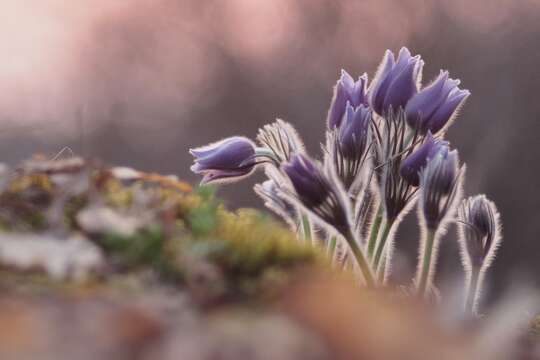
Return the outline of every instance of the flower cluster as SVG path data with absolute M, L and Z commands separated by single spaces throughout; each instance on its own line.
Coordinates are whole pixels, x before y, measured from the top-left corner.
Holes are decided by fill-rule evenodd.
M 356 80 L 343 69 L 337 82 L 327 116 L 326 142 L 323 146 L 323 162 L 318 162 L 308 155 L 299 136 L 291 124 L 281 120 L 261 128 L 257 137 L 258 145 L 245 137 L 234 137 L 191 151 L 195 158 L 192 170 L 203 175 L 203 183 L 237 180 L 250 174 L 258 167 L 264 167 L 269 180 L 255 186 L 255 190 L 263 199 L 266 205 L 298 232 L 300 238 L 326 250 L 337 266 L 357 266 L 367 286 L 379 286 L 387 283 L 394 245 L 394 235 L 402 219 L 415 205 L 418 209 L 419 224 L 423 233 L 420 243 L 418 271 L 413 283 L 420 296 L 428 296 L 436 290 L 433 282 L 439 242 L 449 223 L 459 222 L 463 262 L 466 266 L 469 292 L 467 303 L 469 309 L 477 302 L 479 277 L 490 264 L 499 241 L 499 219 L 494 205 L 481 196 L 466 200 L 460 205 L 465 166 L 459 164 L 458 150 L 452 150 L 444 135 L 470 93 L 460 87 L 460 81 L 450 78 L 448 71 L 442 71 L 434 81 L 423 87 L 421 78 L 424 62 L 419 55 L 413 56 L 407 48 L 402 48 L 397 57 L 387 50 L 372 82 L 365 73 Z

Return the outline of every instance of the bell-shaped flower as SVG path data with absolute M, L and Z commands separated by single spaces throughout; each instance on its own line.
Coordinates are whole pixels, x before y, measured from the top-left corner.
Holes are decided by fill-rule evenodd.
M 470 94 L 468 90 L 459 89 L 460 81 L 449 78 L 447 71 L 441 71 L 437 79 L 431 84 L 423 89 L 411 98 L 405 108 L 405 113 L 408 124 L 413 128 L 423 133 L 430 131 L 434 134 L 439 131 L 455 117 L 458 109 Z
M 423 144 L 403 160 L 400 167 L 400 174 L 407 182 L 413 186 L 418 186 L 420 182 L 420 172 L 426 165 L 431 158 L 432 158 L 444 148 L 448 148 L 448 142 L 434 138 L 430 132 L 428 132 Z
M 434 157 L 430 159 L 420 174 L 420 200 L 421 212 L 424 223 L 429 230 L 436 230 L 443 220 L 451 216 L 455 208 L 455 203 L 461 195 L 461 181 L 464 168 L 458 169 L 458 154 L 456 150 L 450 151 L 447 146 L 443 146 Z
M 366 88 L 368 79 L 365 73 L 356 81 L 344 70 L 342 70 L 340 78 L 334 88 L 334 94 L 327 117 L 328 128 L 333 129 L 340 126 L 343 117 L 346 111 L 347 102 L 348 103 L 355 108 L 362 104 L 367 106 L 368 102 L 366 96 Z
M 375 284 L 372 269 L 360 246 L 358 237 L 351 224 L 351 208 L 350 203 L 338 179 L 328 169 L 324 170 L 319 164 L 312 161 L 306 156 L 300 154 L 294 156 L 289 163 L 282 165 L 282 171 L 288 176 L 295 194 L 289 194 L 291 199 L 318 219 L 324 229 L 327 225 L 329 229 L 333 229 L 341 234 L 347 242 L 367 285 L 371 287 Z
M 234 136 L 206 146 L 194 149 L 190 149 L 190 153 L 195 157 L 194 164 L 190 169 L 195 173 L 203 175 L 202 184 L 213 182 L 220 182 L 233 181 L 244 177 L 250 175 L 257 165 L 255 144 L 250 140 L 244 137 Z
M 341 152 L 344 158 L 351 159 L 357 159 L 365 153 L 369 140 L 368 135 L 371 119 L 371 110 L 362 104 L 355 109 L 349 104 L 347 104 L 346 112 L 339 130 L 338 136 Z
M 391 51 L 387 50 L 371 86 L 369 90 L 371 105 L 375 112 L 382 116 L 389 115 L 390 109 L 395 113 L 400 110 L 404 110 L 407 103 L 418 91 L 418 85 L 420 81 L 422 68 L 424 63 L 421 59 L 419 55 L 413 57 L 408 49 L 403 47 L 400 51 L 396 61 L 394 55 Z
M 294 198 L 307 210 L 313 213 L 316 217 L 346 236 L 350 230 L 349 208 L 344 196 L 344 192 L 339 186 L 339 181 L 330 178 L 320 165 L 316 163 L 304 155 L 299 154 L 294 156 L 289 163 L 283 164 L 282 169 L 289 179 L 295 192 Z
M 462 260 L 467 267 L 476 268 L 487 268 L 491 262 L 501 239 L 499 214 L 494 203 L 490 201 L 483 195 L 478 195 L 464 200 L 459 207 L 457 216 L 459 221 L 460 237 L 460 242 L 462 253 Z
M 327 136 L 327 145 L 329 158 L 325 159 L 325 162 L 331 162 L 330 165 L 334 167 L 338 176 L 342 181 L 347 191 L 351 190 L 352 184 L 358 182 L 366 160 L 369 154 L 370 142 L 370 127 L 372 115 L 370 109 L 362 104 L 355 108 L 349 103 L 347 103 L 346 111 L 343 117 L 343 120 L 336 132 L 330 132 Z

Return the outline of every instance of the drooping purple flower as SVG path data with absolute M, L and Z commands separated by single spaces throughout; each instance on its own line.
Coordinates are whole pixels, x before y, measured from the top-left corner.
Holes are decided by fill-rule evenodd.
M 400 174 L 407 182 L 413 186 L 418 186 L 420 182 L 420 172 L 425 167 L 429 160 L 433 158 L 437 153 L 443 150 L 443 148 L 448 148 L 448 142 L 434 138 L 430 132 L 428 132 L 423 144 L 406 158 L 401 164 L 400 169 Z
M 483 195 L 478 195 L 464 200 L 458 208 L 458 215 L 460 231 L 460 240 L 463 260 L 469 267 L 477 269 L 487 268 L 494 255 L 494 253 L 500 242 L 500 229 L 499 214 L 494 203 L 490 201 Z
M 348 103 L 355 108 L 362 104 L 367 106 L 368 102 L 366 96 L 366 88 L 368 79 L 365 73 L 356 81 L 344 70 L 342 70 L 340 78 L 334 88 L 334 93 L 327 118 L 328 129 L 332 129 L 340 126 L 341 122 L 346 110 L 347 103 Z
M 304 155 L 299 154 L 294 156 L 289 163 L 283 165 L 282 170 L 288 177 L 295 191 L 297 200 L 301 203 L 303 207 L 314 214 L 321 220 L 346 236 L 350 230 L 348 209 L 339 188 L 337 182 L 330 179 L 320 166 Z
M 420 174 L 420 203 L 423 219 L 428 229 L 436 230 L 445 217 L 451 214 L 455 207 L 455 203 L 459 197 L 461 192 L 460 185 L 463 169 L 458 169 L 458 154 L 456 150 L 450 151 L 447 146 L 443 146 L 432 159 L 430 159 Z
M 234 136 L 206 146 L 194 149 L 190 149 L 190 153 L 195 157 L 195 163 L 191 166 L 191 170 L 196 173 L 203 175 L 202 184 L 213 182 L 218 182 L 229 181 L 241 178 L 251 174 L 257 164 L 255 157 L 256 148 L 252 141 L 244 137 Z
M 394 55 L 391 51 L 387 50 L 378 70 L 377 74 L 370 89 L 370 99 L 372 107 L 376 113 L 383 116 L 388 114 L 391 109 L 395 113 L 400 109 L 404 109 L 407 103 L 418 91 L 418 85 L 421 75 L 422 68 L 424 63 L 421 59 L 419 55 L 413 57 L 408 49 L 403 47 L 400 51 L 396 62 Z
M 282 170 L 288 177 L 294 189 L 294 193 L 291 198 L 324 224 L 340 233 L 347 242 L 367 285 L 371 287 L 375 285 L 371 267 L 359 245 L 358 234 L 352 229 L 350 216 L 351 212 L 349 200 L 337 179 L 329 172 L 325 172 L 319 164 L 314 162 L 304 155 L 298 154 L 293 157 L 290 162 L 281 166 Z
M 441 71 L 437 79 L 431 84 L 423 89 L 411 98 L 405 108 L 406 118 L 409 125 L 420 132 L 425 133 L 429 130 L 434 134 L 441 130 L 453 117 L 457 110 L 460 106 L 471 93 L 467 90 L 459 89 L 460 80 L 450 79 L 447 71 Z

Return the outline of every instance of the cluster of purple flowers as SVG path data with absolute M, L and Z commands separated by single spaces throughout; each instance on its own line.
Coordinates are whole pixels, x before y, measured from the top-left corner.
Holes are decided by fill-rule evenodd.
M 327 117 L 327 130 L 323 162 L 318 162 L 307 155 L 300 137 L 289 123 L 279 120 L 260 129 L 256 143 L 244 137 L 235 136 L 201 148 L 190 150 L 196 161 L 191 170 L 203 176 L 203 183 L 235 181 L 249 175 L 258 167 L 264 167 L 269 179 L 254 188 L 270 209 L 283 218 L 304 238 L 325 249 L 334 260 L 336 266 L 357 265 L 368 287 L 386 284 L 391 266 L 394 235 L 403 217 L 416 204 L 422 233 L 418 270 L 414 285 L 421 296 L 428 296 L 435 288 L 433 282 L 439 240 L 450 222 L 459 222 L 463 262 L 466 266 L 469 292 L 467 305 L 471 310 L 475 305 L 481 276 L 489 265 L 500 240 L 499 219 L 495 206 L 483 196 L 461 201 L 465 166 L 460 166 L 457 150 L 451 150 L 449 142 L 444 139 L 445 133 L 470 93 L 459 87 L 461 81 L 450 78 L 447 71 L 442 71 L 434 81 L 425 86 L 421 84 L 423 61 L 419 55 L 413 56 L 407 48 L 402 48 L 397 57 L 391 51 L 387 51 L 372 81 L 364 74 L 356 80 L 343 70 L 337 82 Z

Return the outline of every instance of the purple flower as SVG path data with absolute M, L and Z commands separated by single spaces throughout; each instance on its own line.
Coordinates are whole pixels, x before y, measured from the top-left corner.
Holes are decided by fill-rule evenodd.
M 288 177 L 295 191 L 295 196 L 305 209 L 311 212 L 323 221 L 333 227 L 338 231 L 345 235 L 350 231 L 348 210 L 336 181 L 331 180 L 325 173 L 320 166 L 304 155 L 299 154 L 292 157 L 290 162 L 282 166 L 282 170 Z
M 338 80 L 334 90 L 334 94 L 328 114 L 327 118 L 327 122 L 329 129 L 332 129 L 340 126 L 341 122 L 346 110 L 347 103 L 349 103 L 355 108 L 362 104 L 367 105 L 368 104 L 366 96 L 367 74 L 364 73 L 355 83 L 354 79 L 344 70 L 342 70 L 340 79 Z
M 338 176 L 342 181 L 347 191 L 350 191 L 353 185 L 357 183 L 366 160 L 369 154 L 370 142 L 370 138 L 371 110 L 362 104 L 355 108 L 349 103 L 347 103 L 346 111 L 343 117 L 342 123 L 336 131 L 329 131 L 327 135 L 327 142 L 328 156 L 324 161 L 334 168 Z
M 455 208 L 454 204 L 460 190 L 460 182 L 462 170 L 458 170 L 458 154 L 456 150 L 450 151 L 447 146 L 443 146 L 432 159 L 430 159 L 420 174 L 420 204 L 425 225 L 430 229 L 435 230 L 447 215 L 451 214 L 452 210 Z
M 434 134 L 441 130 L 452 118 L 459 107 L 471 93 L 467 90 L 462 90 L 458 88 L 460 81 L 449 78 L 447 71 L 441 71 L 437 79 L 431 84 L 412 97 L 405 107 L 406 118 L 409 125 L 421 132 L 425 133 L 429 130 Z
M 418 91 L 418 84 L 421 74 L 423 63 L 419 55 L 412 57 L 410 52 L 407 48 L 403 47 L 400 51 L 396 62 L 394 55 L 391 51 L 387 50 L 378 70 L 377 74 L 370 89 L 370 98 L 372 107 L 376 113 L 383 116 L 388 114 L 391 109 L 396 112 L 400 109 L 404 109 L 407 103 Z
M 400 174 L 407 182 L 413 186 L 418 186 L 420 182 L 420 172 L 425 167 L 429 160 L 433 158 L 439 152 L 448 147 L 448 142 L 437 139 L 436 140 L 429 131 L 428 134 L 423 144 L 415 151 L 405 158 L 400 167 Z
M 254 169 L 257 164 L 255 157 L 255 144 L 247 138 L 235 136 L 206 146 L 194 149 L 190 149 L 190 153 L 195 157 L 195 164 L 190 168 L 193 172 L 203 175 L 202 184 L 213 182 L 235 180 L 249 175 Z
M 458 210 L 458 218 L 460 221 L 460 237 L 462 248 L 462 255 L 467 257 L 463 260 L 472 267 L 478 269 L 489 266 L 489 262 L 500 241 L 500 230 L 499 215 L 494 203 L 490 201 L 483 195 L 479 195 L 469 198 L 463 201 Z
M 343 121 L 339 128 L 338 138 L 343 157 L 349 159 L 356 159 L 364 153 L 368 143 L 368 133 L 371 120 L 371 110 L 367 107 L 363 105 L 360 105 L 355 109 L 348 103 Z

